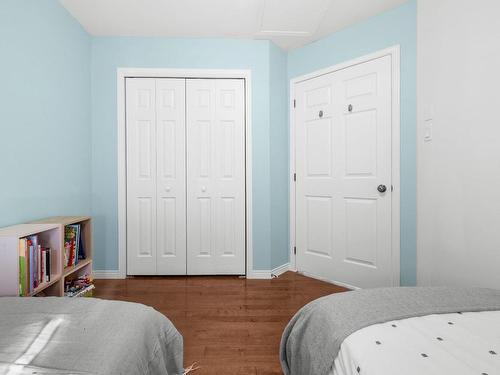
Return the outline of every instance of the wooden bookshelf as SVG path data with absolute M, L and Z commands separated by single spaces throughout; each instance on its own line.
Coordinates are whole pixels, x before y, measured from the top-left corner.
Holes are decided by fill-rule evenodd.
M 61 266 L 63 269 L 60 286 L 60 295 L 64 297 L 64 288 L 65 282 L 77 278 L 82 275 L 92 275 L 92 224 L 91 217 L 85 216 L 56 216 L 35 221 L 32 223 L 41 224 L 56 224 L 60 226 L 62 235 L 61 240 L 62 255 L 61 262 Z M 82 233 L 82 238 L 84 245 L 86 258 L 78 260 L 77 264 L 74 266 L 70 266 L 64 267 L 64 232 L 66 225 L 80 224 Z
M 52 296 L 61 296 L 60 291 L 63 286 L 62 277 L 62 259 L 63 251 L 61 238 L 62 238 L 61 226 L 57 224 L 46 223 L 42 224 L 22 224 L 0 229 L 0 296 L 19 296 L 19 274 L 20 270 L 19 261 L 19 243 L 20 239 L 37 234 L 40 243 L 45 247 L 51 247 L 51 270 L 50 281 L 41 283 L 36 289 L 26 295 L 33 296 L 42 293 Z
M 40 244 L 51 249 L 51 274 L 50 281 L 42 283 L 30 293 L 26 293 L 26 296 L 64 296 L 64 286 L 66 281 L 78 278 L 80 275 L 92 275 L 92 222 L 89 216 L 58 216 L 35 221 L 29 223 L 0 228 L 0 296 L 19 296 L 19 243 L 20 239 L 37 234 Z M 64 237 L 65 225 L 80 224 L 82 239 L 84 245 L 86 258 L 78 260 L 76 266 L 65 267 L 64 244 Z

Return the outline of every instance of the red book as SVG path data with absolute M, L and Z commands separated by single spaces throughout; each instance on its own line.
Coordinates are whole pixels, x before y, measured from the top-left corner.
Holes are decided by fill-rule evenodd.
M 70 242 L 70 252 L 68 262 L 68 266 L 72 266 L 74 263 L 74 254 L 75 246 L 74 248 L 75 243 L 73 239 Z

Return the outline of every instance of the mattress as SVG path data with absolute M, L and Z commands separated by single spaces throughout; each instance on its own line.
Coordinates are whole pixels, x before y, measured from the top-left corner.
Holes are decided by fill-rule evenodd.
M 0 302 L 0 374 L 111 374 L 177 375 L 183 373 L 183 342 L 182 337 L 173 325 L 165 316 L 151 308 L 140 304 L 116 301 L 109 301 L 92 298 L 21 298 L 1 297 Z
M 387 323 L 437 314 L 456 314 L 461 317 L 461 312 L 491 312 L 500 311 L 500 290 L 476 288 L 419 287 L 388 288 L 369 289 L 339 293 L 317 299 L 311 302 L 299 310 L 286 326 L 282 336 L 280 348 L 280 359 L 283 372 L 287 375 L 302 375 L 306 374 L 327 375 L 331 372 L 342 346 L 350 348 L 348 352 L 356 351 L 356 361 L 362 360 L 373 350 L 379 350 L 383 345 L 382 339 L 376 339 L 358 353 L 358 344 L 366 341 L 361 340 L 350 346 L 348 338 L 366 328 L 379 325 L 388 328 Z M 361 363 L 351 363 L 345 359 L 344 367 L 349 371 L 361 369 Z M 402 335 L 395 348 L 404 347 L 410 339 Z M 391 367 L 388 362 L 374 359 L 384 370 Z M 421 358 L 427 359 L 431 356 L 423 350 Z M 446 327 L 456 325 L 451 321 L 446 321 Z M 395 362 L 399 360 L 398 353 L 394 352 Z M 493 352 L 496 357 L 497 349 L 488 349 Z M 467 340 L 469 336 L 462 335 L 462 340 Z M 364 366 L 366 374 L 370 371 Z M 390 328 L 397 329 L 390 324 Z
M 368 374 L 373 375 L 435 375 L 451 374 L 456 375 L 500 375 L 500 311 L 487 311 L 483 312 L 437 314 L 411 318 L 372 325 L 354 332 L 343 341 L 330 375 Z

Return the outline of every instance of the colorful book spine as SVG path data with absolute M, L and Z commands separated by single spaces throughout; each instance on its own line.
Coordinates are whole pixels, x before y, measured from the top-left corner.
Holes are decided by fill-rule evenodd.
M 41 278 L 42 282 L 46 282 L 46 250 L 43 248 L 41 248 Z
M 43 281 L 42 276 L 42 253 L 41 255 L 42 249 L 40 244 L 38 244 L 36 249 L 37 265 L 37 278 L 38 284 L 39 286 L 42 282 Z
M 69 253 L 69 249 L 70 245 L 68 241 L 67 243 L 65 240 L 64 249 L 64 266 L 66 266 L 68 265 Z
M 40 283 L 39 272 L 39 262 L 40 260 L 38 254 L 38 250 L 39 246 L 38 241 L 38 236 L 36 235 L 32 235 L 34 236 L 30 236 L 31 242 L 33 246 L 34 250 L 33 249 L 34 263 L 34 273 L 33 277 L 34 281 L 34 288 L 38 287 Z
M 19 295 L 22 296 L 26 295 L 27 287 L 27 264 L 26 243 L 26 239 L 22 238 L 19 242 Z
M 31 251 L 33 259 L 33 289 L 37 288 L 38 286 L 38 259 L 37 255 L 36 248 L 33 244 L 31 247 Z
M 30 293 L 33 292 L 34 286 L 34 277 L 33 279 L 34 273 L 34 257 L 33 246 L 31 245 L 30 244 L 28 248 L 29 260 L 29 291 Z
M 70 253 L 68 262 L 68 266 L 72 266 L 73 265 L 74 255 L 74 239 L 70 240 Z
M 47 248 L 46 251 L 46 281 L 49 282 L 51 277 L 51 273 L 50 256 L 51 252 L 50 248 Z
M 79 260 L 86 259 L 85 246 L 83 239 L 82 231 L 80 228 L 79 235 Z
M 18 251 L 19 257 L 19 295 L 24 296 L 30 294 L 43 283 L 50 282 L 51 278 L 51 249 L 47 247 L 42 246 L 37 236 L 31 236 L 19 239 L 19 247 Z
M 78 262 L 79 257 L 80 241 L 80 225 L 76 225 L 74 226 L 75 230 L 75 254 L 74 265 L 76 266 Z
M 65 267 L 71 267 L 77 265 L 79 259 L 83 259 L 81 251 L 83 250 L 81 247 L 81 224 L 73 224 L 65 226 L 65 237 L 64 241 L 65 245 Z

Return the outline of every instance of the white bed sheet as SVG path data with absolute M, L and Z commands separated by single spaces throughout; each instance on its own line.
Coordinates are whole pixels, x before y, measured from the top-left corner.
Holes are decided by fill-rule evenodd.
M 483 312 L 439 314 L 388 322 L 367 327 L 352 334 L 345 339 L 329 375 L 404 375 L 500 375 L 500 311 Z

